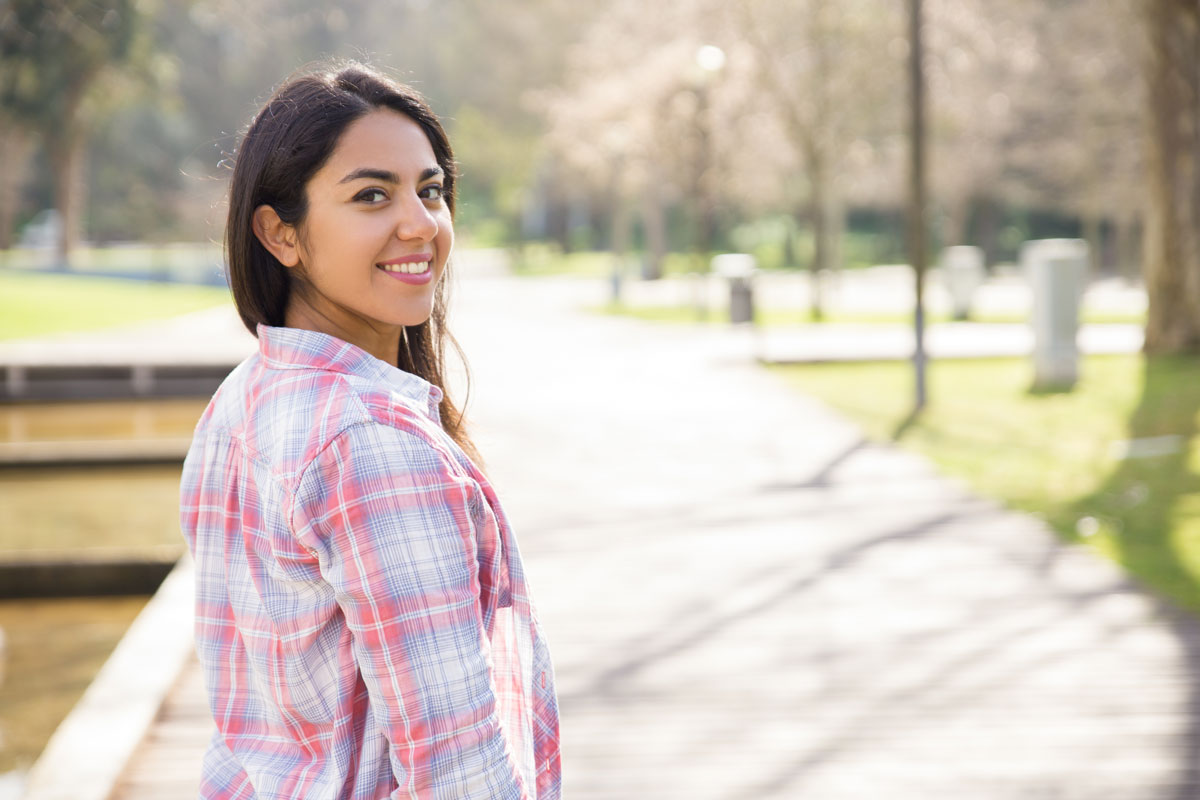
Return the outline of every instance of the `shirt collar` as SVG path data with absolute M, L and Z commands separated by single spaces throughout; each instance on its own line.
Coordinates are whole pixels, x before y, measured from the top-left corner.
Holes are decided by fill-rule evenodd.
M 314 368 L 352 375 L 380 384 L 427 409 L 434 419 L 438 419 L 438 407 L 443 397 L 442 390 L 424 379 L 400 369 L 379 359 L 356 346 L 324 333 L 302 329 L 270 326 L 259 324 L 257 330 L 260 354 L 270 367 L 277 368 Z

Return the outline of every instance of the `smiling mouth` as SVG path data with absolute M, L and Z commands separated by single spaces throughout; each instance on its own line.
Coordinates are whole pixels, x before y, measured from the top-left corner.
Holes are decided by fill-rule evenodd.
M 432 260 L 426 260 L 424 261 L 381 264 L 375 265 L 381 269 L 388 272 L 407 274 L 420 274 L 430 271 Z

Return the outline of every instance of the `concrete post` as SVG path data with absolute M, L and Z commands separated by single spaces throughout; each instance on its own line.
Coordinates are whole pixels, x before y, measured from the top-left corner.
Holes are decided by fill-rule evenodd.
M 1075 239 L 1049 239 L 1025 242 L 1021 250 L 1021 264 L 1032 290 L 1032 309 L 1031 322 L 1034 334 L 1034 389 L 1070 389 L 1078 378 L 1078 352 L 1076 339 L 1079 322 L 1079 307 L 1088 270 L 1089 251 L 1086 241 Z
M 21 397 L 25 394 L 27 387 L 27 378 L 25 368 L 21 366 L 9 364 L 5 369 L 5 383 L 6 399 L 16 399 Z
M 940 263 L 943 279 L 950 295 L 953 319 L 964 320 L 968 318 L 974 294 L 982 284 L 984 279 L 984 255 L 981 248 L 974 246 L 952 246 L 944 249 L 941 254 Z

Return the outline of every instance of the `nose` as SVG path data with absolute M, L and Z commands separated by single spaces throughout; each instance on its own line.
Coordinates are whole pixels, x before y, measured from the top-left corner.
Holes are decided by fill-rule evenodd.
M 406 201 L 398 205 L 398 218 L 396 222 L 396 237 L 402 240 L 432 241 L 438 232 L 438 222 L 431 211 L 422 199 L 414 194 L 409 196 Z

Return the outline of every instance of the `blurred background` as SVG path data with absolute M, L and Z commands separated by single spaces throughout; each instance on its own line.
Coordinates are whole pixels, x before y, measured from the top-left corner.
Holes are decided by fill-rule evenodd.
M 837 410 L 873 443 L 899 443 L 972 491 L 1034 517 L 1064 542 L 1088 544 L 1189 619 L 1200 609 L 1200 451 L 1194 446 L 1200 390 L 1200 11 L 1171 0 L 924 0 L 923 25 L 925 199 L 913 205 L 909 4 L 895 0 L 752 0 L 580 3 L 569 0 L 344 0 L 0 0 L 0 566 L 0 798 L 19 796 L 29 767 L 183 549 L 176 524 L 179 465 L 194 423 L 221 377 L 253 347 L 231 312 L 221 256 L 225 186 L 245 124 L 285 75 L 328 56 L 366 60 L 418 88 L 445 122 L 460 165 L 457 256 L 461 279 L 531 287 L 527 292 L 585 315 L 639 325 L 645 341 L 677 337 L 756 364 L 794 392 Z M 933 358 L 927 378 L 908 360 L 919 341 Z M 908 215 L 919 218 L 926 245 L 914 259 Z M 1059 239 L 1052 254 L 1028 243 Z M 1048 262 L 1062 278 L 1037 279 Z
M 240 130 L 281 77 L 317 58 L 331 55 L 369 59 L 416 85 L 447 121 L 463 170 L 460 228 L 476 246 L 542 245 L 558 253 L 626 248 L 639 253 L 648 276 L 672 267 L 671 253 L 732 249 L 755 253 L 763 267 L 834 269 L 904 261 L 903 227 L 907 46 L 904 5 L 896 2 L 765 2 L 590 6 L 564 2 L 349 3 L 333 9 L 299 3 L 131 2 L 7 2 L 3 8 L 4 94 L 0 245 L 6 249 L 47 236 L 54 209 L 67 247 L 219 241 L 223 185 Z M 1096 270 L 1137 277 L 1145 219 L 1148 110 L 1143 11 L 1129 3 L 931 3 L 929 8 L 927 73 L 932 143 L 930 231 L 937 245 L 978 244 L 991 264 L 1013 261 L 1023 240 L 1062 235 L 1086 238 L 1097 254 Z

